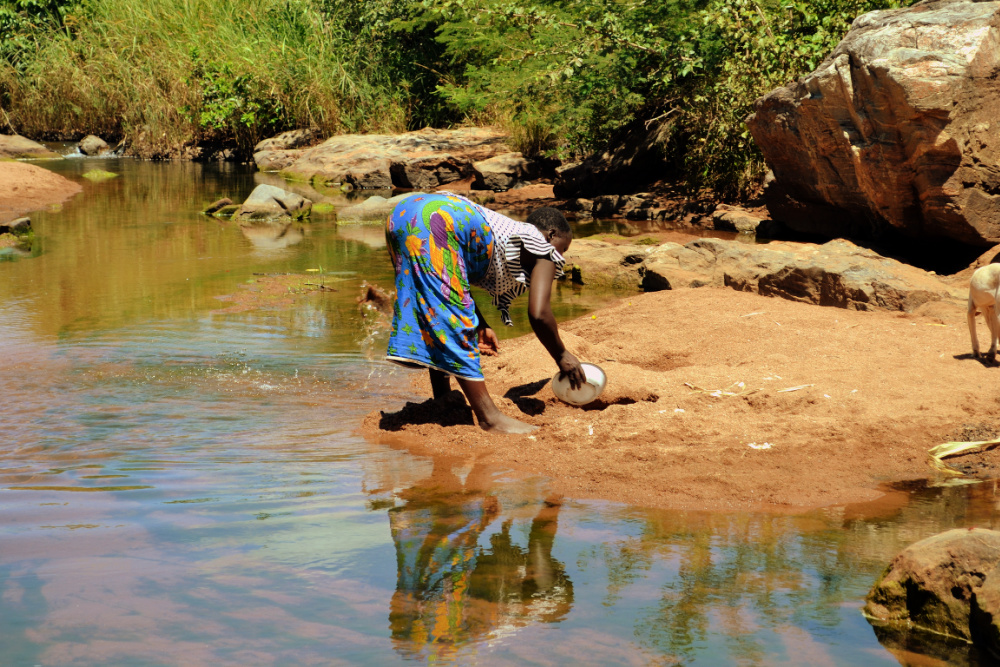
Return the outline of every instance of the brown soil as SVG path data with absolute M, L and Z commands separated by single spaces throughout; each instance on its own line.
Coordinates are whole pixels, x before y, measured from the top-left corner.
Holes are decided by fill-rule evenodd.
M 557 401 L 548 385 L 556 367 L 533 336 L 507 341 L 497 358 L 484 358 L 484 369 L 493 397 L 504 412 L 542 427 L 532 436 L 493 435 L 477 429 L 458 394 L 441 406 L 432 403 L 408 404 L 401 413 L 370 413 L 361 428 L 367 437 L 422 453 L 456 453 L 553 478 L 562 493 L 652 506 L 709 509 L 793 509 L 870 501 L 882 495 L 886 482 L 932 477 L 926 450 L 940 443 L 1000 432 L 1000 367 L 973 359 L 962 305 L 933 303 L 921 314 L 843 311 L 722 289 L 705 288 L 634 295 L 585 317 L 560 325 L 565 343 L 583 360 L 601 365 L 610 377 L 607 389 L 596 404 L 579 409 Z M 962 468 L 989 467 L 997 477 L 992 454 Z M 413 375 L 421 393 L 430 393 L 423 373 Z
M 0 163 L 0 222 L 7 222 L 32 211 L 40 210 L 63 202 L 82 191 L 82 186 L 56 173 L 32 164 L 11 161 Z

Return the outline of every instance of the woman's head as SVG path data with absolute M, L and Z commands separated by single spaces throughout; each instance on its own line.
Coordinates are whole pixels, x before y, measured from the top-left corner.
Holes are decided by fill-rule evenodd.
M 572 231 L 563 213 L 558 209 L 551 207 L 542 207 L 533 210 L 528 216 L 526 221 L 536 227 L 543 235 L 549 243 L 553 245 L 560 254 L 564 254 L 568 249 L 573 237 Z

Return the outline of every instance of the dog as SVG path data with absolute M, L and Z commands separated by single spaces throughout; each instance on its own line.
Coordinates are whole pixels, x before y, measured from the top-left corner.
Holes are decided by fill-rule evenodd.
M 967 316 L 974 357 L 980 358 L 980 347 L 976 331 L 976 318 L 977 311 L 982 311 L 991 335 L 991 344 L 987 354 L 990 359 L 995 358 L 1000 332 L 1000 320 L 998 320 L 997 304 L 1000 303 L 1000 264 L 990 264 L 976 270 L 971 277 Z

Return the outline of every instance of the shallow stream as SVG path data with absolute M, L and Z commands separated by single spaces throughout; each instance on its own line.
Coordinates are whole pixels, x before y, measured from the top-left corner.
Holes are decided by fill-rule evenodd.
M 218 197 L 242 200 L 263 177 L 239 166 L 77 159 L 43 165 L 75 179 L 92 167 L 117 172 L 118 178 L 92 185 L 60 209 L 31 215 L 37 239 L 32 256 L 0 262 L 0 665 L 382 665 L 411 661 L 514 665 L 780 664 L 847 665 L 939 664 L 916 641 L 880 640 L 860 612 L 865 594 L 892 556 L 911 542 L 955 526 L 994 527 L 997 504 L 994 485 L 901 489 L 870 505 L 830 508 L 796 516 L 664 511 L 553 496 L 546 480 L 482 467 L 462 458 L 432 460 L 367 442 L 354 432 L 363 415 L 414 399 L 407 372 L 380 361 L 380 339 L 368 329 L 355 301 L 364 280 L 390 286 L 391 271 L 379 228 L 339 227 L 322 216 L 278 239 L 247 236 L 236 226 L 197 213 Z M 262 274 L 307 273 L 334 289 L 298 297 L 291 306 L 240 311 L 219 298 L 239 293 Z M 556 310 L 560 320 L 584 313 L 615 296 L 565 284 L 557 289 Z M 948 662 L 978 664 L 964 647 L 952 647 Z

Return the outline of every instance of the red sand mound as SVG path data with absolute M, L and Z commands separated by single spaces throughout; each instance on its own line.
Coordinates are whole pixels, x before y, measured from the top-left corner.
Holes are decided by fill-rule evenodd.
M 60 175 L 36 165 L 19 162 L 0 162 L 0 222 L 6 222 L 32 211 L 43 209 L 51 205 L 61 203 L 82 191 L 82 186 Z
M 964 314 L 959 305 L 935 304 L 937 317 L 826 308 L 727 290 L 706 288 L 637 295 L 560 327 L 567 345 L 583 360 L 600 364 L 609 374 L 608 388 L 597 404 L 581 410 L 557 401 L 548 385 L 556 367 L 533 336 L 505 343 L 500 357 L 483 359 L 485 374 L 494 397 L 503 411 L 542 427 L 532 436 L 489 435 L 458 416 L 453 401 L 444 406 L 446 428 L 435 422 L 436 405 L 411 406 L 397 414 L 370 413 L 362 428 L 368 437 L 425 453 L 448 452 L 484 458 L 491 462 L 552 477 L 563 492 L 580 497 L 596 497 L 649 506 L 716 509 L 798 508 L 869 501 L 880 496 L 880 483 L 931 476 L 926 449 L 974 431 L 992 432 L 1000 409 L 1000 368 L 973 360 Z M 414 376 L 422 392 L 430 393 L 423 373 Z

